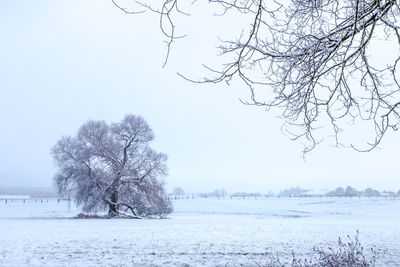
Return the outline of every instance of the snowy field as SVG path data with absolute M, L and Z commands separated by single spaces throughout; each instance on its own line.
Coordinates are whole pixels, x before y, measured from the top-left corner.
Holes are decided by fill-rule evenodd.
M 365 248 L 373 246 L 379 252 L 377 266 L 400 266 L 400 199 L 370 198 L 303 198 L 221 199 L 210 198 L 206 199 L 187 199 L 174 201 L 175 212 L 167 219 L 158 220 L 96 219 L 72 219 L 79 211 L 72 205 L 65 201 L 59 203 L 53 199 L 48 201 L 8 201 L 0 200 L 0 266 L 118 266 L 122 265 L 137 266 L 226 266 L 255 266 L 264 262 L 269 253 L 279 254 L 281 258 L 291 259 L 292 250 L 299 257 L 309 256 L 314 244 L 324 247 L 335 246 L 340 235 L 346 241 L 346 235 L 354 236 L 357 230 L 360 232 L 360 240 Z

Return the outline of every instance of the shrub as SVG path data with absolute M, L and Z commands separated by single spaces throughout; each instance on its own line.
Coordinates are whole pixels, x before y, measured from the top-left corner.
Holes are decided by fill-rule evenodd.
M 103 216 L 83 213 L 79 213 L 75 218 L 80 219 L 101 219 L 106 217 Z
M 270 255 L 265 264 L 259 266 L 274 267 L 282 266 L 303 267 L 371 267 L 376 265 L 377 252 L 372 247 L 368 249 L 369 253 L 366 252 L 358 239 L 359 233 L 358 230 L 354 238 L 347 236 L 348 241 L 344 243 L 340 237 L 338 240 L 337 247 L 333 248 L 329 247 L 326 249 L 316 246 L 313 247 L 313 252 L 311 258 L 296 258 L 295 253 L 292 253 L 292 262 L 288 264 L 283 264 L 278 256 Z

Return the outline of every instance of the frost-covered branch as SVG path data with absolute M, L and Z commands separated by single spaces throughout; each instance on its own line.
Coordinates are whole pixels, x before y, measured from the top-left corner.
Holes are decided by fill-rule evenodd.
M 224 60 L 222 67 L 205 67 L 210 74 L 201 79 L 193 79 L 180 75 L 193 82 L 206 83 L 230 82 L 235 79 L 241 80 L 249 89 L 251 97 L 243 103 L 269 108 L 277 108 L 285 122 L 282 128 L 285 133 L 295 140 L 301 140 L 305 145 L 305 152 L 313 149 L 325 136 L 319 134 L 321 127 L 334 136 L 337 145 L 344 145 L 342 137 L 349 124 L 371 122 L 373 134 L 372 140 L 363 148 L 352 146 L 358 150 L 368 151 L 376 147 L 381 141 L 388 129 L 397 130 L 400 124 L 400 88 L 398 80 L 399 71 L 397 67 L 400 56 L 400 25 L 399 21 L 400 7 L 398 1 L 392 0 L 318 0 L 314 1 L 304 0 L 272 1 L 262 0 L 209 0 L 209 4 L 218 10 L 222 19 L 234 16 L 241 16 L 248 21 L 241 26 L 240 33 L 235 40 L 223 40 L 219 48 Z M 168 39 L 167 60 L 171 46 L 176 37 L 174 18 L 181 13 L 178 7 L 178 0 L 162 0 L 157 4 L 141 3 L 139 6 L 160 15 L 160 29 Z M 390 61 L 382 62 L 375 56 L 382 42 L 396 47 Z

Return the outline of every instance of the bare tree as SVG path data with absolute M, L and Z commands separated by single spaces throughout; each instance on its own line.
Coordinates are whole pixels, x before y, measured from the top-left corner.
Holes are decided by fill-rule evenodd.
M 223 18 L 231 14 L 236 17 L 241 16 L 249 21 L 242 26 L 242 33 L 233 40 L 222 40 L 220 51 L 224 59 L 229 58 L 220 68 L 205 67 L 212 72 L 208 77 L 198 80 L 188 79 L 195 82 L 213 83 L 228 82 L 236 78 L 241 79 L 251 91 L 250 99 L 242 102 L 267 108 L 278 107 L 285 122 L 282 129 L 294 139 L 298 139 L 304 142 L 306 152 L 314 148 L 323 138 L 317 134 L 319 127 L 325 127 L 335 138 L 337 145 L 343 144 L 341 136 L 347 124 L 369 122 L 373 135 L 367 147 L 355 149 L 368 151 L 376 147 L 381 141 L 388 129 L 397 130 L 400 123 L 400 85 L 398 79 L 399 46 L 400 42 L 399 25 L 400 6 L 397 0 L 297 0 L 278 1 L 256 0 L 209 0 Z M 178 37 L 173 18 L 183 13 L 178 7 L 178 0 L 160 0 L 159 8 L 137 1 L 127 1 L 139 4 L 140 11 L 150 10 L 160 15 L 160 27 L 167 39 L 168 48 L 167 59 L 173 41 Z M 374 57 L 376 47 L 384 42 L 391 44 L 394 48 L 392 59 L 381 62 Z M 119 2 L 115 0 L 114 4 L 126 12 Z
M 161 178 L 166 175 L 167 168 L 165 163 L 167 158 L 165 154 L 155 152 L 149 147 L 149 143 L 154 137 L 152 131 L 147 123 L 142 117 L 128 115 L 120 122 L 109 125 L 102 121 L 89 121 L 80 128 L 76 137 L 64 137 L 56 143 L 52 150 L 52 154 L 59 170 L 55 176 L 55 182 L 60 194 L 73 196 L 77 204 L 82 206 L 84 211 L 100 211 L 108 208 L 108 216 L 127 216 L 134 217 L 146 215 L 160 215 L 172 212 L 171 204 L 166 196 L 164 186 Z
M 184 196 L 185 194 L 185 192 L 182 188 L 178 187 L 176 188 L 174 188 L 172 194 L 176 196 Z

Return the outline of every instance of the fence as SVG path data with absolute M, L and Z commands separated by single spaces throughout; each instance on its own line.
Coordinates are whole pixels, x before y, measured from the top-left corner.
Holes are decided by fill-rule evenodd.
M 3 202 L 4 204 L 13 203 L 24 203 L 22 204 L 31 203 L 48 203 L 53 201 L 57 201 L 58 205 L 61 202 L 66 202 L 66 200 L 69 204 L 70 206 L 71 199 L 55 198 L 18 198 L 4 197 L 0 197 L 0 202 Z

